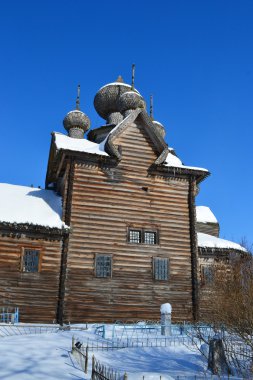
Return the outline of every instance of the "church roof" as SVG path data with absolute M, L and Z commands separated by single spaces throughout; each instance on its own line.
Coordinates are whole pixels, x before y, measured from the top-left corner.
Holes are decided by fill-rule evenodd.
M 208 170 L 204 168 L 190 166 L 184 165 L 180 159 L 175 155 L 169 152 L 166 159 L 164 163 L 165 166 L 174 167 L 183 168 L 193 170 L 197 170 L 201 171 L 209 173 L 208 172 Z
M 196 206 L 196 216 L 197 222 L 204 223 L 215 223 L 217 224 L 218 222 L 212 211 L 211 211 L 209 207 L 205 206 Z
M 104 151 L 103 144 L 97 144 L 86 139 L 79 139 L 73 138 L 63 134 L 56 132 L 52 132 L 55 137 L 55 141 L 56 149 L 59 150 L 61 149 L 87 153 L 108 156 L 108 154 Z
M 68 227 L 61 221 L 62 211 L 62 199 L 53 190 L 45 190 L 37 188 L 0 183 L 0 223 L 19 224 L 29 224 L 52 228 L 62 229 Z
M 229 250 L 229 249 L 242 251 L 244 252 L 248 252 L 245 248 L 238 244 L 224 239 L 218 238 L 214 236 L 199 232 L 197 235 L 198 242 L 198 246 L 202 248 L 221 249 L 225 249 Z
M 54 132 L 52 133 L 55 139 L 55 145 L 57 150 L 67 150 L 92 154 L 106 156 L 110 156 L 105 150 L 105 145 L 111 135 L 115 133 L 121 126 L 121 124 L 125 123 L 132 115 L 130 114 L 129 116 L 111 130 L 106 137 L 100 144 L 90 141 L 86 139 L 78 139 L 72 138 L 68 136 L 58 132 Z M 183 164 L 179 157 L 169 151 L 173 151 L 173 148 L 168 148 L 168 153 L 166 158 L 163 164 L 168 167 L 172 167 L 185 169 L 202 171 L 208 173 L 208 170 L 204 168 L 189 166 Z

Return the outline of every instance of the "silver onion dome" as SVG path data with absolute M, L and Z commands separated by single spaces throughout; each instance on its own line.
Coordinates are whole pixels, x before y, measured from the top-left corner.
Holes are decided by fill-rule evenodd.
M 157 130 L 160 135 L 164 138 L 166 133 L 165 128 L 160 122 L 156 121 L 152 121 L 153 124 Z
M 94 106 L 98 114 L 104 119 L 108 119 L 108 115 L 115 113 L 119 113 L 118 103 L 118 99 L 122 94 L 131 90 L 131 86 L 124 83 L 122 78 L 119 76 L 116 82 L 110 83 L 104 86 L 99 90 L 95 96 L 94 101 Z
M 123 93 L 119 98 L 118 101 L 118 107 L 120 112 L 123 113 L 126 111 L 130 110 L 134 110 L 138 108 L 142 108 L 145 109 L 146 105 L 144 100 L 140 94 L 133 90 Z
M 90 125 L 90 120 L 86 114 L 79 110 L 73 110 L 68 113 L 65 117 L 63 121 L 64 128 L 68 131 L 70 137 L 79 138 L 83 138 L 84 133 L 89 129 Z

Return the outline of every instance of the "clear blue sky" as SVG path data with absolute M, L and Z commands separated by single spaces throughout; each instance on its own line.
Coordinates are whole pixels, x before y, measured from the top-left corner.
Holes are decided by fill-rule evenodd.
M 92 128 L 100 126 L 102 121 L 93 108 L 93 99 L 96 92 L 101 86 L 115 80 L 120 73 L 128 83 L 131 79 L 131 64 L 136 63 L 136 86 L 148 102 L 149 94 L 154 94 L 154 117 L 166 126 L 168 144 L 173 147 L 186 165 L 207 167 L 213 173 L 202 185 L 196 204 L 210 206 L 221 224 L 221 237 L 238 241 L 244 236 L 253 242 L 253 203 L 252 199 L 253 179 L 253 151 L 253 1 L 213 0 L 115 1 L 55 0 L 19 1 L 1 1 L 0 22 L 1 59 L 0 64 L 0 126 L 1 130 L 0 147 L 1 160 L 0 181 L 25 185 L 44 185 L 51 131 L 63 131 L 62 120 L 67 112 L 74 108 L 77 84 L 81 83 L 81 109 L 91 117 Z

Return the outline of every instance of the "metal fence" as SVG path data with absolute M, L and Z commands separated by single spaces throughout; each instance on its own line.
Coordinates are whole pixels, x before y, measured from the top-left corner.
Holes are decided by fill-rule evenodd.
M 60 331 L 76 330 L 80 331 L 87 330 L 87 327 L 83 327 L 67 325 L 61 326 L 57 324 L 39 325 L 41 324 L 13 324 L 15 325 L 10 324 L 2 323 L 4 324 L 0 324 L 0 337 L 19 335 L 43 334 L 46 333 L 56 333 Z
M 95 334 L 96 334 L 104 338 L 116 339 L 131 338 L 136 338 L 152 336 L 160 336 L 163 325 L 158 322 L 140 322 L 138 323 L 131 323 L 133 324 L 125 323 L 118 323 L 111 325 L 109 329 L 107 324 L 101 324 L 96 326 L 95 330 Z M 189 325 L 185 324 L 171 324 L 170 327 L 171 335 L 175 336 L 176 335 L 184 335 L 189 327 Z M 168 327 L 167 325 L 163 327 Z
M 185 336 L 171 336 L 173 337 L 155 338 L 146 338 L 138 339 L 140 338 L 133 339 L 128 338 L 125 340 L 118 339 L 110 340 L 102 340 L 90 341 L 88 339 L 86 343 L 91 351 L 97 351 L 101 350 L 103 351 L 107 351 L 115 349 L 133 348 L 157 347 L 174 347 L 180 345 L 192 345 L 192 338 Z
M 92 361 L 92 369 L 91 380 L 127 380 L 127 375 L 126 373 L 123 375 L 119 372 L 110 367 L 107 366 L 103 364 L 96 359 L 94 355 L 93 354 Z

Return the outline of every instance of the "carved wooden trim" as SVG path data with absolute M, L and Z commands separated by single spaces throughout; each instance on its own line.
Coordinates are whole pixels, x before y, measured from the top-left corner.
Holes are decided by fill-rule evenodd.
M 5 236 L 16 238 L 20 238 L 22 234 L 29 235 L 35 235 L 36 239 L 40 239 L 51 240 L 51 239 L 60 240 L 62 236 L 69 233 L 69 228 L 62 228 L 62 229 L 30 224 L 22 223 L 18 223 L 0 222 L 0 235 Z

